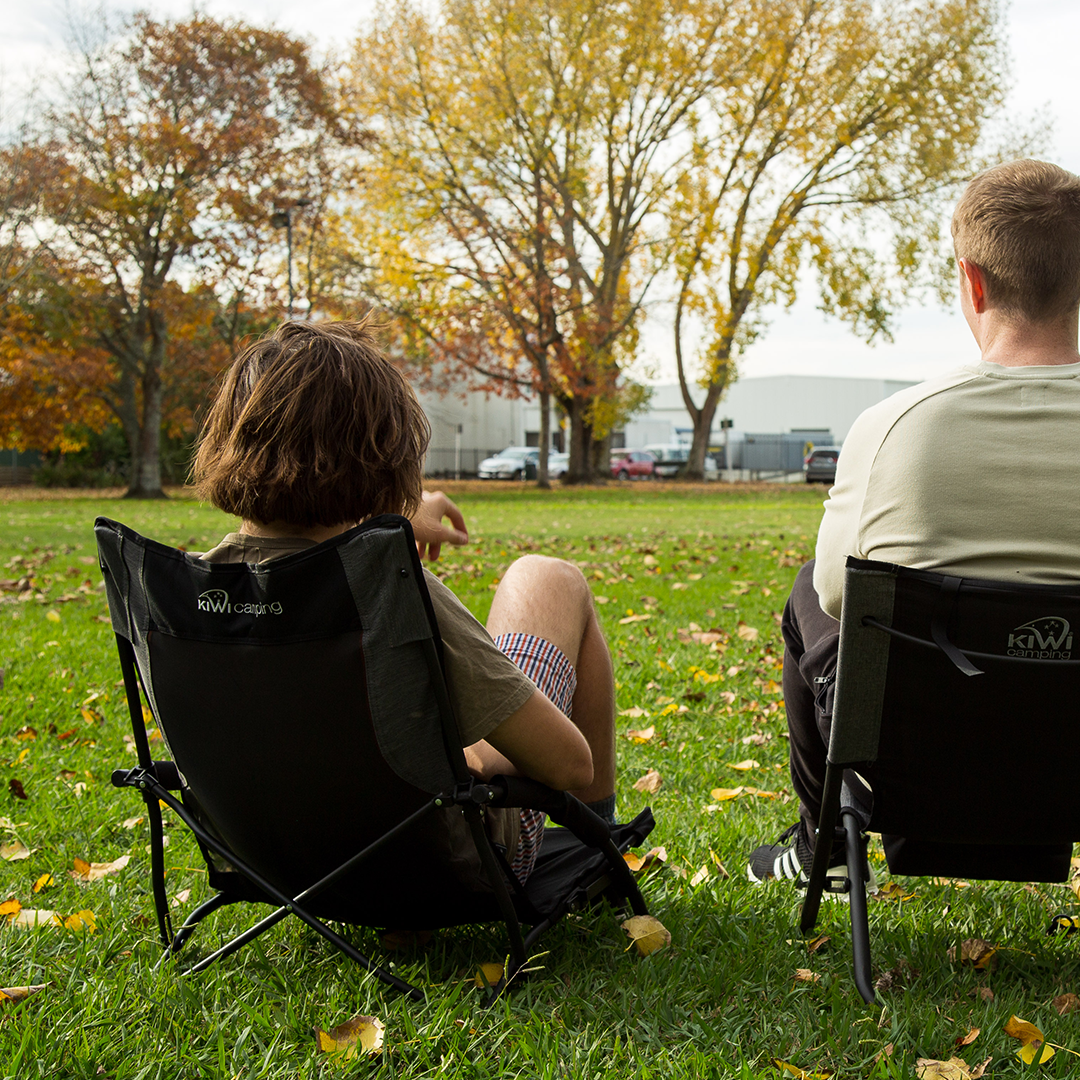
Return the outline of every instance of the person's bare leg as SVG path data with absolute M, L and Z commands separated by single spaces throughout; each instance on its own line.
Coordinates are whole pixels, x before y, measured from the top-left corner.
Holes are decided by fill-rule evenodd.
M 573 697 L 572 720 L 586 738 L 593 756 L 594 780 L 587 788 L 572 792 L 583 801 L 593 803 L 607 798 L 614 793 L 615 767 L 614 706 L 613 670 L 610 655 L 595 613 L 590 588 L 579 570 L 571 564 L 556 558 L 530 555 L 516 560 L 507 571 L 497 589 L 486 626 L 493 638 L 505 633 L 527 633 L 551 642 L 565 654 L 577 673 L 577 688 Z

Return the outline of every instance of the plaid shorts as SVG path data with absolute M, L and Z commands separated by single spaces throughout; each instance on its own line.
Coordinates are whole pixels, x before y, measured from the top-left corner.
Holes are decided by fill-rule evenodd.
M 495 637 L 495 645 L 520 668 L 557 708 L 569 717 L 572 713 L 572 700 L 577 684 L 576 672 L 565 655 L 557 646 L 542 638 L 522 633 L 506 633 Z M 520 812 L 520 834 L 517 849 L 509 865 L 520 881 L 524 881 L 534 867 L 543 836 L 545 816 L 542 812 L 523 808 Z

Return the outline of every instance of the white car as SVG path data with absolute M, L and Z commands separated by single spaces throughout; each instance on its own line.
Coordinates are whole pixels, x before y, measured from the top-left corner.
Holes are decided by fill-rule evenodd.
M 655 444 L 644 448 L 655 457 L 654 475 L 663 479 L 668 479 L 681 475 L 689 458 L 689 447 L 681 444 L 663 445 Z M 706 481 L 719 480 L 719 470 L 715 459 L 706 453 L 704 461 L 704 477 Z
M 512 446 L 505 449 L 498 454 L 481 462 L 478 468 L 479 479 L 513 479 L 522 480 L 535 478 L 539 459 L 539 447 Z M 568 470 L 569 455 L 552 451 L 548 454 L 548 464 L 549 478 L 556 479 L 560 477 Z

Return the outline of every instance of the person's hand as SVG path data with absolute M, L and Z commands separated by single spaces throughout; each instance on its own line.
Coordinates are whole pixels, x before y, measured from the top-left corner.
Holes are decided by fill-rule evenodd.
M 468 533 L 461 510 L 442 492 L 426 492 L 422 493 L 422 504 L 410 519 L 420 559 L 437 560 L 443 543 L 460 546 L 468 542 Z M 443 524 L 443 518 L 448 518 L 450 525 Z

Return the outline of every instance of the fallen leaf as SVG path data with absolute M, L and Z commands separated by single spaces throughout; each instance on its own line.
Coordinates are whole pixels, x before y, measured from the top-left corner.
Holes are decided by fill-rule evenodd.
M 976 990 L 976 995 L 983 1001 L 988 1002 L 993 1002 L 995 996 L 993 990 L 988 987 L 978 987 Z
M 809 983 L 816 983 L 820 982 L 821 976 L 809 969 L 803 968 L 797 968 L 794 977 L 794 982 Z
M 663 782 L 661 774 L 654 769 L 650 768 L 647 772 L 631 785 L 636 790 L 643 793 L 656 793 L 660 788 Z
M 710 793 L 711 797 L 719 801 L 724 801 L 737 798 L 745 793 L 745 788 L 741 786 L 736 788 L 714 788 Z
M 648 711 L 638 706 L 633 706 L 633 707 L 620 711 L 619 715 L 634 718 L 638 718 L 650 715 Z M 628 732 L 628 737 L 633 737 L 629 734 Z
M 739 762 L 733 763 L 726 763 L 726 766 L 731 769 L 741 771 L 748 771 L 753 769 L 760 768 L 760 763 L 754 759 L 746 759 Z
M 894 1051 L 894 1044 L 891 1042 L 885 1045 L 878 1053 L 875 1058 L 875 1064 L 880 1062 L 884 1059 L 892 1058 L 891 1057 Z
M 638 915 L 625 920 L 621 925 L 630 937 L 632 946 L 636 948 L 640 955 L 646 956 L 665 947 L 671 943 L 671 935 L 659 920 L 652 916 L 644 915 Z
M 32 891 L 36 894 L 44 890 L 54 887 L 56 883 L 51 873 L 46 872 L 36 879 L 32 887 Z
M 891 901 L 905 901 L 915 897 L 916 893 L 906 888 L 896 881 L 889 881 L 874 894 L 874 898 L 878 900 Z
M 980 1033 L 981 1029 L 976 1027 L 970 1029 L 966 1035 L 958 1037 L 955 1041 L 957 1047 L 961 1048 L 974 1042 Z
M 137 816 L 126 819 L 122 823 L 122 827 L 126 829 L 133 829 L 145 820 L 143 816 Z
M 7 861 L 17 861 L 29 858 L 32 852 L 20 840 L 12 840 L 0 846 L 0 857 Z
M 710 856 L 717 868 L 720 876 L 724 879 L 729 879 L 730 875 L 719 858 L 714 851 L 710 847 L 709 852 Z
M 916 1063 L 916 1073 L 920 1080 L 972 1080 L 972 1072 L 964 1059 L 954 1057 L 946 1061 L 942 1061 L 934 1059 L 919 1058 Z
M 830 938 L 828 935 L 820 934 L 807 943 L 807 950 L 810 955 L 824 947 L 829 942 Z
M 61 616 L 59 612 L 54 609 L 47 611 L 45 616 L 48 621 L 57 623 L 61 621 Z
M 0 917 L 6 918 L 10 922 L 18 913 L 22 907 L 21 903 L 13 897 L 0 904 Z
M 1030 1065 L 1037 1062 L 1044 1062 L 1054 1055 L 1055 1049 L 1045 1042 L 1045 1038 L 1041 1030 L 1034 1025 L 1013 1015 L 1004 1027 L 1005 1033 L 1010 1036 L 1020 1040 L 1021 1044 L 1017 1054 L 1026 1064 Z
M 1074 993 L 1069 992 L 1054 998 L 1051 1003 L 1054 1008 L 1058 1011 L 1059 1015 L 1066 1015 L 1076 1010 L 1080 1005 L 1080 998 Z
M 626 731 L 626 737 L 638 744 L 646 743 L 655 737 L 656 730 L 653 725 L 643 729 Z
M 44 909 L 29 909 L 21 908 L 9 921 L 10 926 L 26 929 L 48 924 L 60 925 L 60 920 L 55 911 Z
M 709 879 L 711 875 L 708 864 L 703 864 L 694 874 L 690 879 L 689 883 L 693 888 Z
M 180 891 L 172 897 L 172 906 L 179 907 L 190 898 L 191 890 L 192 889 L 188 888 Z
M 631 871 L 637 873 L 645 870 L 655 864 L 662 864 L 667 858 L 666 848 L 662 847 L 654 847 L 642 857 L 630 852 L 624 853 L 623 857 Z
M 70 871 L 71 876 L 79 883 L 87 883 L 99 880 L 104 877 L 122 870 L 130 860 L 130 855 L 124 855 L 109 863 L 89 863 L 80 858 L 74 858 L 74 869 Z
M 14 778 L 9 781 L 9 789 L 13 796 L 22 800 L 27 800 L 28 797 L 20 780 Z
M 104 719 L 102 714 L 98 709 L 91 707 L 85 707 L 81 709 L 81 714 L 86 723 L 93 725 L 98 724 Z
M 651 619 L 651 614 L 644 613 L 642 614 L 630 614 L 618 620 L 620 625 L 625 625 L 645 621 Z
M 981 971 L 996 965 L 998 947 L 982 939 L 965 939 L 960 946 L 960 964 L 970 964 Z M 950 962 L 955 962 L 956 956 L 956 946 L 951 946 L 947 951 L 947 956 Z
M 359 1014 L 344 1023 L 327 1031 L 316 1027 L 315 1031 L 319 1053 L 341 1054 L 344 1060 L 352 1060 L 361 1052 L 373 1055 L 382 1051 L 384 1036 L 384 1025 L 376 1017 Z
M 831 1072 L 810 1072 L 797 1067 L 779 1059 L 772 1059 L 774 1066 L 782 1072 L 788 1073 L 796 1078 L 796 1080 L 826 1080 L 833 1075 Z
M 88 909 L 84 909 L 68 916 L 61 921 L 64 928 L 72 930 L 77 930 L 84 929 L 92 933 L 96 930 L 96 917 L 92 911 Z
M 37 736 L 37 731 L 31 726 L 25 725 L 16 732 L 15 735 L 16 740 L 36 740 Z
M 759 630 L 740 621 L 737 628 L 737 633 L 740 638 L 747 641 L 756 641 L 759 635 Z
M 18 1004 L 35 994 L 46 988 L 47 984 L 38 984 L 29 986 L 11 987 L 0 988 L 0 1003 L 7 1004 Z
M 481 964 L 474 978 L 475 985 L 480 989 L 493 988 L 501 981 L 504 975 L 504 967 L 501 963 L 490 962 Z

